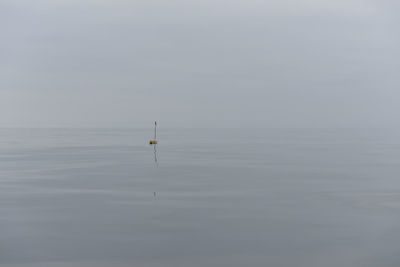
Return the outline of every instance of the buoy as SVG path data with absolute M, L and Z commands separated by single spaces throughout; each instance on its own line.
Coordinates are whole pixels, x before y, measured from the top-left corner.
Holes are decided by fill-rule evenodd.
M 157 122 L 155 121 L 154 135 L 154 139 L 149 141 L 149 144 L 152 145 L 158 144 L 158 141 L 156 139 L 156 132 Z

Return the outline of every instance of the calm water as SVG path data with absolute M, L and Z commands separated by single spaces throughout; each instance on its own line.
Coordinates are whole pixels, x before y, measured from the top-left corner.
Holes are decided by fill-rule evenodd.
M 399 133 L 387 130 L 341 129 L 191 130 L 160 129 L 156 165 L 154 150 L 147 143 L 152 134 L 150 129 L 0 129 L 0 267 L 38 266 L 94 266 L 98 267 L 119 266 L 151 267 L 258 266 L 334 267 L 341 266 L 400 266 L 400 144 Z

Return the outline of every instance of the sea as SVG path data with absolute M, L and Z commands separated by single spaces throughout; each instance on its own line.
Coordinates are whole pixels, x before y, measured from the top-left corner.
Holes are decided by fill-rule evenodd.
M 346 128 L 212 128 L 187 129 L 159 127 L 157 146 L 148 145 L 154 131 L 150 128 L 125 129 L 95 128 L 0 128 L 0 267 L 203 267 L 207 266 L 230 267 L 338 267 L 400 267 L 400 131 L 388 129 Z

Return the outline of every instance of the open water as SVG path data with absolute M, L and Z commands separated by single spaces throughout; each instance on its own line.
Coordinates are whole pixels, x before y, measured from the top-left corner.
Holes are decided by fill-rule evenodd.
M 347 266 L 372 267 L 400 266 L 400 133 L 381 129 L 159 129 L 159 143 L 155 149 L 147 144 L 153 133 L 150 129 L 0 129 L 0 267 L 7 267 L 87 267 L 125 266 L 148 267 L 266 266 L 327 267 Z

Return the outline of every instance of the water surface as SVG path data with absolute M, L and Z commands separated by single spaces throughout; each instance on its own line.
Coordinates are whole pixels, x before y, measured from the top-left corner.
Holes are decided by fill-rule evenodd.
M 190 266 L 196 267 L 211 266 L 271 266 L 323 267 L 349 266 L 372 267 L 400 266 L 400 143 L 397 139 L 398 133 L 387 130 L 369 129 L 216 129 L 177 130 L 160 128 L 156 154 L 157 164 L 153 148 L 147 144 L 153 129 L 0 129 L 0 267 L 79 266 L 161 266 L 165 267 Z

